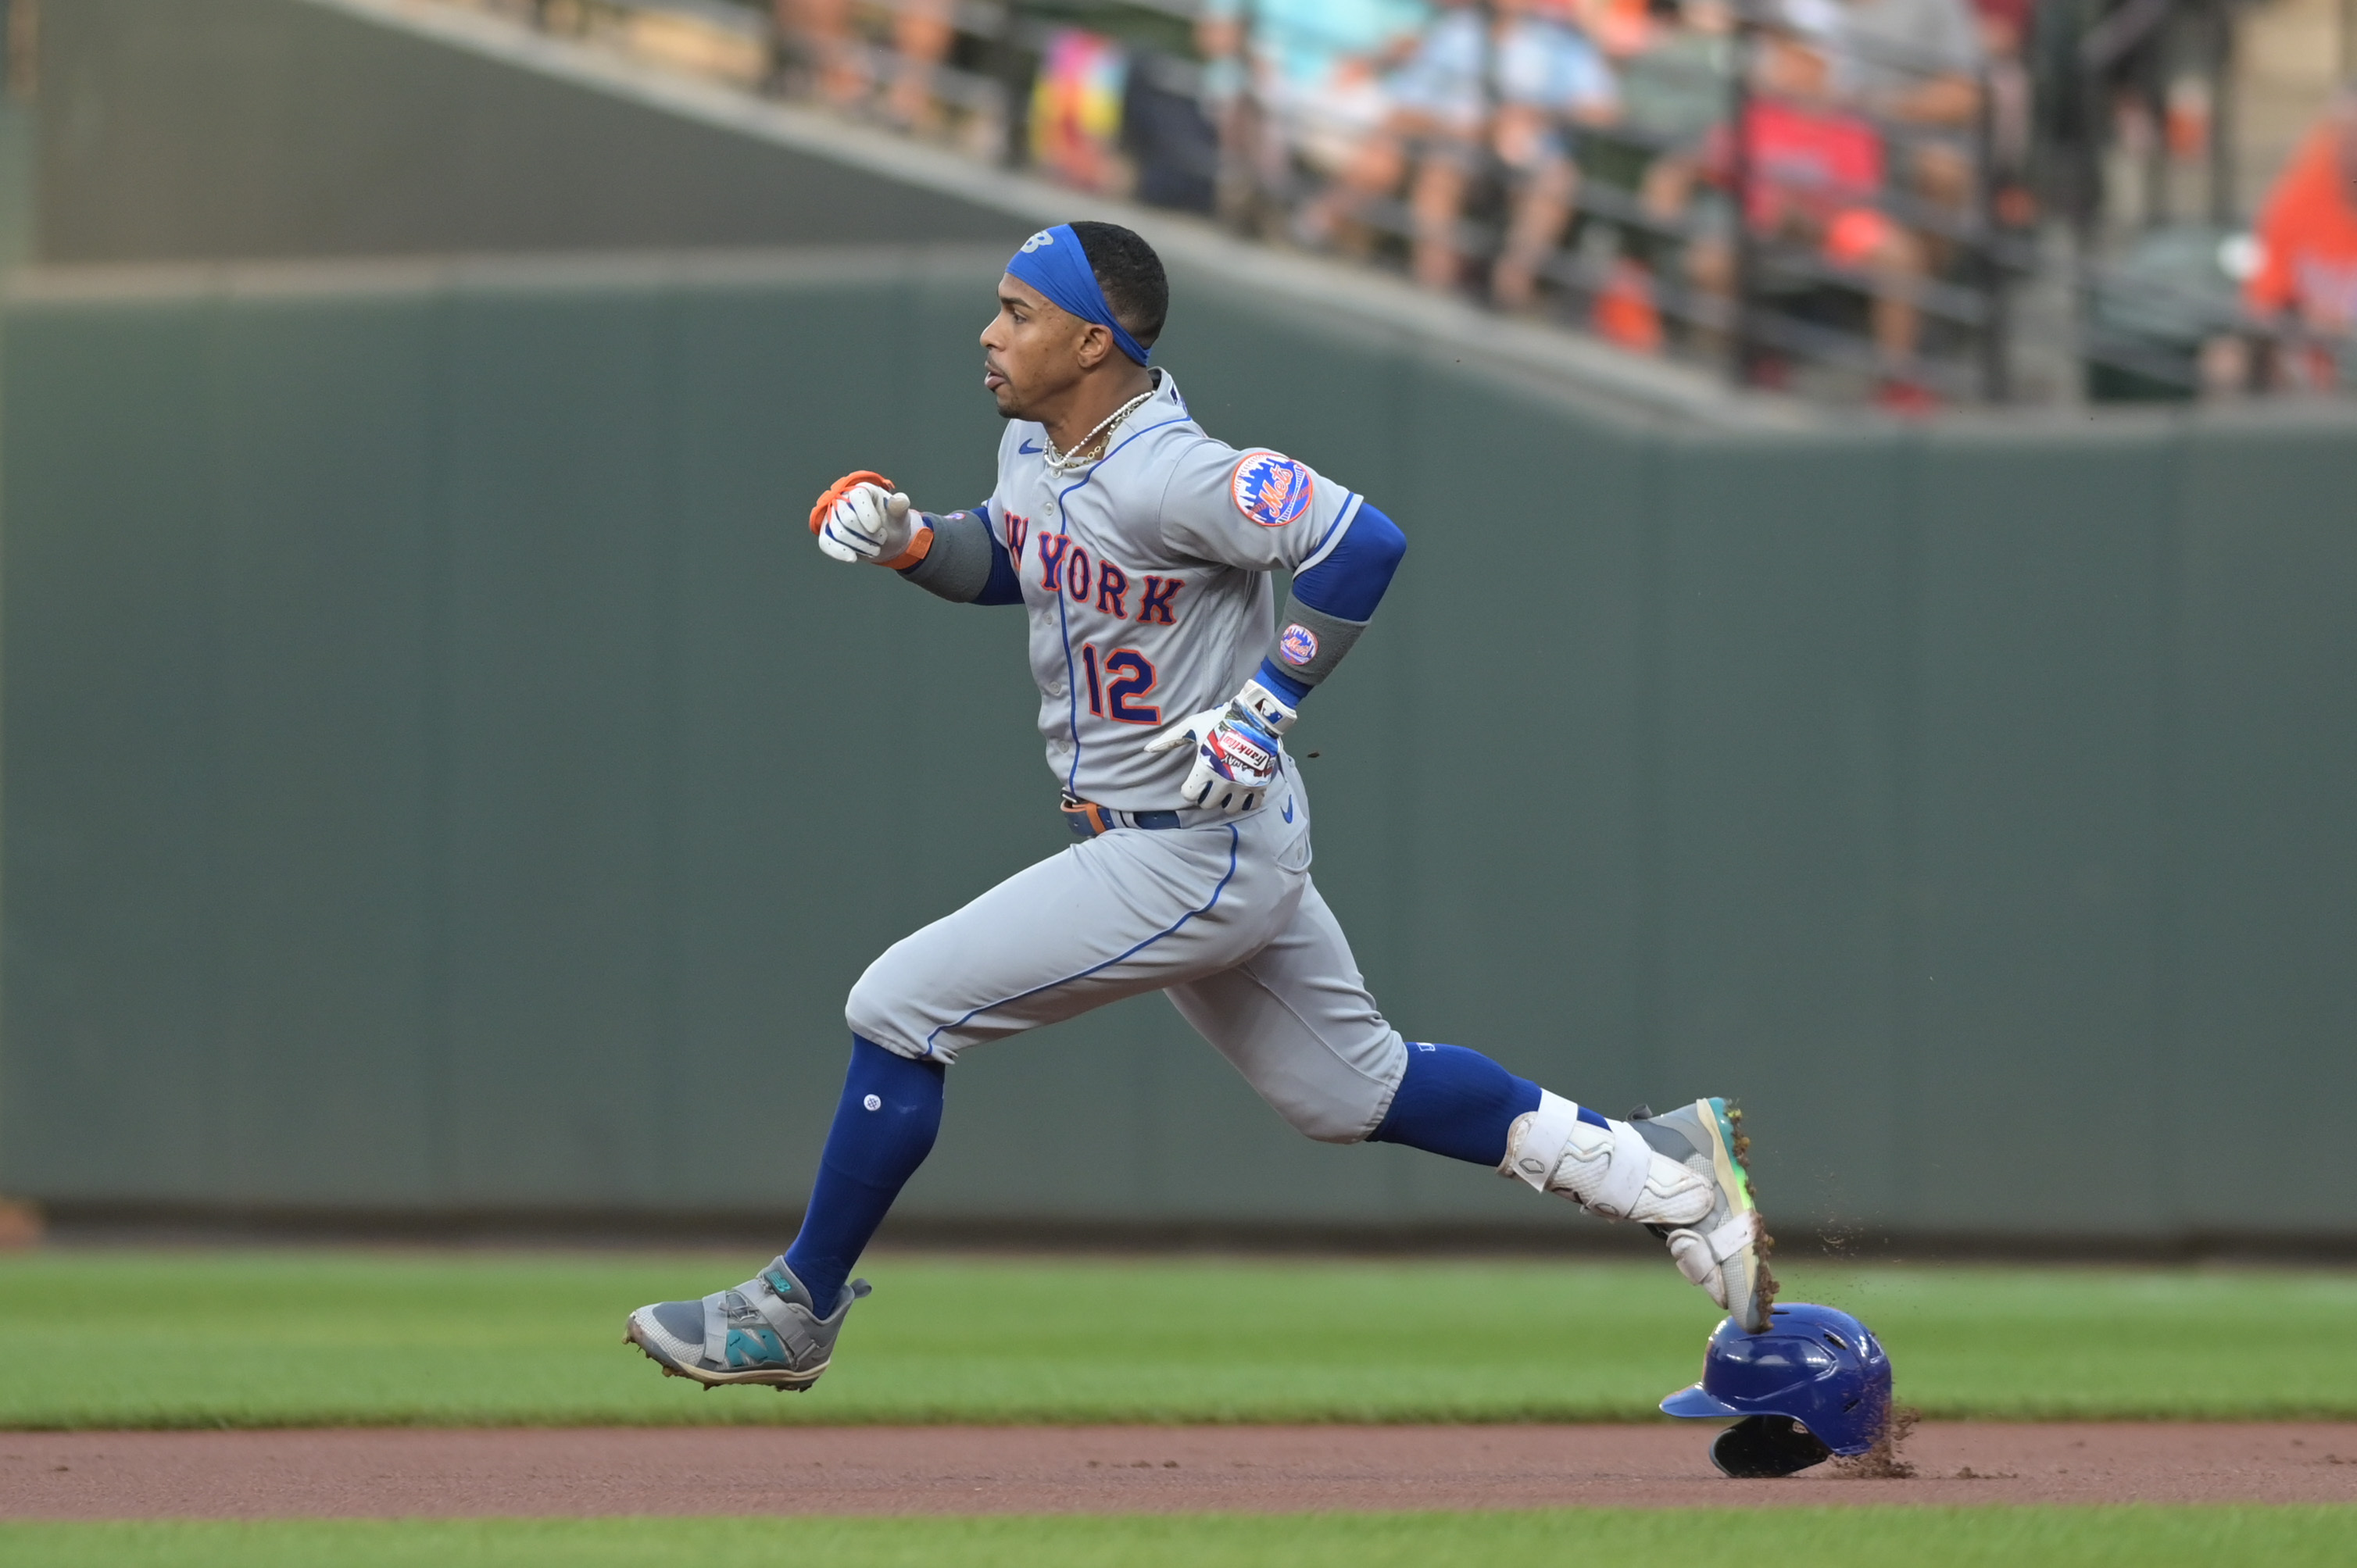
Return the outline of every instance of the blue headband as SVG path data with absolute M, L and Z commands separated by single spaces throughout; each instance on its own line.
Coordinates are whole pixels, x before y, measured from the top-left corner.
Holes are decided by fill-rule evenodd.
M 1115 317 L 1108 306 L 1081 243 L 1070 226 L 1060 224 L 1033 234 L 1009 262 L 1005 271 L 1030 285 L 1061 309 L 1081 319 L 1107 328 L 1121 350 L 1140 366 L 1148 363 L 1149 350 L 1139 344 Z

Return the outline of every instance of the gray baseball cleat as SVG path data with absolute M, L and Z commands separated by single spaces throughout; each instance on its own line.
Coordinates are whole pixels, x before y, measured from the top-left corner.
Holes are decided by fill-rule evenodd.
M 1712 1185 L 1716 1198 L 1707 1215 L 1687 1226 L 1648 1225 L 1648 1229 L 1667 1241 L 1674 1263 L 1691 1282 L 1702 1287 L 1749 1333 L 1767 1330 L 1777 1284 L 1766 1263 L 1765 1251 L 1770 1240 L 1753 1201 L 1744 1158 L 1749 1142 L 1738 1132 L 1740 1111 L 1731 1111 L 1724 1100 L 1711 1097 L 1657 1116 L 1632 1116 L 1631 1124 L 1655 1153 L 1687 1168 Z
M 708 1389 L 724 1384 L 756 1384 L 799 1391 L 808 1390 L 827 1369 L 835 1342 L 853 1303 L 871 1292 L 866 1280 L 854 1280 L 840 1294 L 830 1316 L 822 1318 L 808 1305 L 809 1294 L 780 1256 L 744 1284 L 695 1300 L 651 1304 L 633 1311 L 627 1320 L 625 1344 L 634 1344 L 662 1367 L 665 1375 L 692 1379 Z

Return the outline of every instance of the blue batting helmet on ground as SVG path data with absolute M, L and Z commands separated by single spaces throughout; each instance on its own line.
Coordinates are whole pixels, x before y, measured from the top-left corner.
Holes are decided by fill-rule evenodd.
M 1731 1317 L 1720 1326 L 1709 1342 L 1702 1380 L 1663 1400 L 1661 1409 L 1672 1416 L 1703 1419 L 1769 1417 L 1797 1423 L 1834 1455 L 1850 1456 L 1867 1452 L 1880 1435 L 1890 1409 L 1892 1373 L 1889 1356 L 1869 1330 L 1851 1315 L 1819 1305 L 1799 1303 L 1775 1305 L 1768 1330 L 1747 1334 Z

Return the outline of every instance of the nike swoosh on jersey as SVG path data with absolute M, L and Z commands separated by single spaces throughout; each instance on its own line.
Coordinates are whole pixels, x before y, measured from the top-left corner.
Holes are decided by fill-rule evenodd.
M 1030 443 L 1028 439 L 1018 445 L 1017 451 L 1019 455 L 1039 455 L 1044 448 Z
M 1282 812 L 1284 822 L 1289 823 L 1294 821 L 1295 813 L 1295 801 L 1289 795 Z

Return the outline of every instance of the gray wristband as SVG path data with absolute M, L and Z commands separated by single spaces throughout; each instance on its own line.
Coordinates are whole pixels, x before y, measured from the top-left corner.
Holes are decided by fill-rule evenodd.
M 960 511 L 928 519 L 933 532 L 933 542 L 924 559 L 899 574 L 909 581 L 930 593 L 952 602 L 972 603 L 988 585 L 992 565 L 992 541 L 986 522 L 973 513 Z
M 1315 687 L 1330 674 L 1367 627 L 1367 623 L 1349 621 L 1315 610 L 1289 595 L 1280 618 L 1279 630 L 1267 658 L 1275 667 L 1303 685 Z

